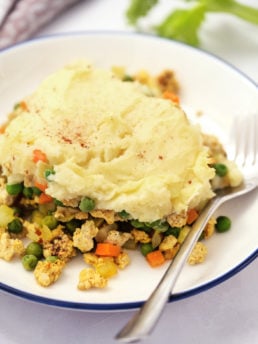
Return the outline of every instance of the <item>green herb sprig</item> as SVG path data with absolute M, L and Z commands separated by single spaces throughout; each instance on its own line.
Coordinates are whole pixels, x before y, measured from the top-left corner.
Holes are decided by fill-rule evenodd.
M 237 17 L 255 25 L 258 25 L 258 9 L 241 3 L 235 0 L 182 0 L 193 4 L 187 8 L 174 10 L 158 25 L 154 27 L 154 32 L 160 36 L 181 41 L 194 46 L 199 46 L 200 44 L 199 32 L 202 24 L 205 20 L 208 13 L 226 13 Z M 126 14 L 129 24 L 136 26 L 141 18 L 146 17 L 153 8 L 158 4 L 159 0 L 131 0 L 128 8 Z

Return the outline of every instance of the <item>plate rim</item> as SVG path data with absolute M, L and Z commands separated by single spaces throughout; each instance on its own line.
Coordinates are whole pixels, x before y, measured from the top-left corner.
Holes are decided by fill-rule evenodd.
M 76 302 L 53 299 L 37 295 L 32 294 L 7 285 L 4 283 L 0 282 L 0 290 L 7 293 L 20 298 L 33 302 L 46 305 L 70 310 L 93 311 L 112 311 L 131 310 L 140 308 L 145 302 L 145 300 L 141 300 L 133 302 L 115 303 L 98 303 Z M 241 271 L 257 258 L 258 258 L 258 249 L 257 249 L 243 261 L 238 265 L 233 268 L 224 274 L 214 279 L 207 283 L 192 289 L 179 293 L 171 294 L 168 300 L 169 304 L 170 303 L 177 301 L 199 294 L 216 286 L 224 282 L 230 278 L 234 276 Z
M 18 49 L 23 46 L 28 45 L 42 41 L 67 37 L 74 36 L 88 36 L 92 35 L 97 36 L 105 35 L 118 36 L 133 36 L 137 37 L 157 40 L 179 45 L 191 50 L 201 53 L 213 59 L 218 61 L 237 73 L 252 84 L 258 89 L 258 82 L 257 82 L 239 68 L 232 63 L 221 57 L 212 52 L 206 50 L 200 47 L 192 46 L 186 43 L 172 39 L 167 38 L 158 36 L 152 33 L 135 32 L 131 32 L 118 30 L 82 30 L 78 31 L 66 32 L 61 32 L 49 34 L 42 35 L 35 37 L 29 39 L 25 41 L 19 42 L 13 45 L 2 48 L 0 48 L 0 56 L 6 52 L 11 50 Z
M 97 31 L 81 30 L 83 31 L 71 32 L 63 32 L 44 35 L 27 40 L 5 48 L 0 49 L 0 57 L 7 52 L 40 42 L 50 40 L 76 36 L 78 37 L 89 36 L 122 36 L 135 37 L 163 41 L 169 44 L 176 44 L 197 52 L 215 60 L 236 73 L 258 90 L 258 83 L 238 68 L 229 62 L 213 53 L 198 47 L 194 47 L 182 42 L 150 34 L 145 33 L 107 30 L 103 31 Z M 41 296 L 12 287 L 0 281 L 0 290 L 12 295 L 29 301 L 70 310 L 95 311 L 116 311 L 138 309 L 144 304 L 145 300 L 141 300 L 133 302 L 109 303 L 97 303 L 77 302 L 54 299 Z M 235 275 L 246 267 L 258 257 L 258 247 L 245 259 L 237 265 L 225 273 L 210 281 L 197 287 L 179 293 L 171 294 L 168 301 L 169 303 L 193 296 L 216 286 L 222 283 Z

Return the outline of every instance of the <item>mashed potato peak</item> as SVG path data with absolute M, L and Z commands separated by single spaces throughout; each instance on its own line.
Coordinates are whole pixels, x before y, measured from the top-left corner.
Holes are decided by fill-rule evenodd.
M 48 183 L 47 193 L 58 200 L 72 200 L 87 196 L 94 199 L 98 209 L 110 209 L 118 212 L 124 210 L 140 221 L 154 221 L 174 212 L 179 213 L 202 203 L 213 196 L 209 180 L 214 176 L 214 171 L 208 165 L 209 161 L 207 151 L 202 142 L 202 136 L 198 127 L 191 125 L 182 110 L 170 101 L 146 95 L 142 86 L 134 82 L 124 82 L 113 76 L 111 72 L 93 68 L 85 62 L 79 62 L 61 69 L 47 78 L 31 96 L 26 99 L 27 108 L 20 110 L 9 123 L 4 134 L 0 135 L 0 163 L 9 183 L 24 181 L 28 184 L 44 178 L 44 169 L 53 168 L 55 172 Z M 32 156 L 35 149 L 39 149 L 47 155 L 48 163 L 33 162 Z

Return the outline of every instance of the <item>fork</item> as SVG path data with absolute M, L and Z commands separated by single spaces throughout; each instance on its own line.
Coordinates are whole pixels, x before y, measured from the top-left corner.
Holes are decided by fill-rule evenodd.
M 233 158 L 243 174 L 244 178 L 240 186 L 233 188 L 228 188 L 218 191 L 215 196 L 206 206 L 196 221 L 175 258 L 171 262 L 159 283 L 148 299 L 139 310 L 122 329 L 116 336 L 116 339 L 122 342 L 128 343 L 140 341 L 148 336 L 154 328 L 159 319 L 162 312 L 171 294 L 182 269 L 195 244 L 198 240 L 207 223 L 212 215 L 223 203 L 252 191 L 258 186 L 258 122 L 257 115 L 253 115 L 248 118 L 236 118 L 234 122 L 233 133 L 235 144 L 235 149 Z

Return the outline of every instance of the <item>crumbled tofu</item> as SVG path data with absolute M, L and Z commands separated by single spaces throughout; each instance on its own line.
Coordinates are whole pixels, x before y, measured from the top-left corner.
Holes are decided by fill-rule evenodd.
M 6 232 L 6 228 L 2 227 L 0 227 L 0 237 L 1 239 L 1 235 Z
M 55 229 L 51 230 L 52 237 L 51 240 L 55 239 L 56 238 L 64 235 L 65 234 L 63 230 L 64 227 L 62 225 L 58 225 Z
M 24 253 L 25 249 L 23 243 L 20 239 L 12 239 L 9 234 L 9 233 L 6 232 L 2 234 L 0 238 L 0 258 L 5 259 L 3 260 L 10 261 L 16 255 L 20 256 Z
M 65 262 L 59 259 L 58 258 L 55 262 L 51 262 L 46 260 L 44 261 L 39 261 L 34 271 L 34 274 L 35 278 L 39 285 L 46 287 L 54 283 L 60 276 L 63 269 L 65 265 Z
M 204 239 L 208 239 L 209 238 L 213 235 L 215 230 L 216 220 L 214 217 L 211 217 L 208 222 L 206 226 L 205 227 L 203 235 L 204 233 Z
M 88 217 L 88 213 L 83 212 L 77 209 L 76 209 L 69 207 L 64 207 L 58 206 L 57 209 L 54 214 L 55 218 L 59 221 L 64 222 L 68 222 L 73 219 L 84 220 L 86 220 Z
M 177 242 L 177 238 L 176 237 L 172 235 L 168 235 L 167 237 L 166 235 L 159 246 L 159 250 L 164 251 L 171 249 L 175 246 Z
M 52 240 L 53 241 L 43 243 L 43 253 L 44 257 L 53 256 L 57 256 L 60 260 L 65 261 L 67 261 L 76 255 L 76 250 L 74 249 L 73 242 L 69 237 L 68 235 L 64 234 L 62 235 L 57 237 Z
M 20 205 L 24 206 L 26 208 L 34 207 L 38 204 L 38 200 L 37 197 L 36 197 L 32 199 L 27 198 L 23 197 L 20 200 Z
M 170 91 L 176 94 L 179 92 L 179 84 L 176 78 L 175 73 L 171 70 L 164 70 L 157 78 L 157 80 L 159 87 L 161 91 L 162 92 L 166 91 Z
M 98 261 L 100 258 L 100 257 L 91 252 L 87 252 L 89 253 L 84 253 L 83 256 L 83 258 L 86 263 L 94 266 Z
M 168 260 L 172 260 L 175 256 L 179 250 L 180 249 L 180 245 L 178 242 L 173 248 L 166 250 L 162 252 L 165 259 Z
M 169 235 L 165 237 L 159 246 L 159 250 L 162 251 L 163 255 L 164 255 L 165 259 L 169 260 L 173 259 L 177 252 L 178 252 L 180 245 L 179 245 L 176 237 L 172 235 Z
M 92 268 L 86 268 L 80 271 L 79 278 L 78 289 L 83 290 L 87 290 L 93 288 L 105 288 L 109 280 L 100 275 L 97 271 Z
M 107 237 L 105 241 L 106 242 L 108 242 L 117 245 L 121 247 L 130 239 L 132 239 L 132 235 L 130 233 L 115 231 L 117 230 L 110 230 L 108 233 Z
M 130 262 L 130 258 L 128 254 L 126 252 L 122 252 L 116 257 L 100 257 L 96 255 L 93 253 L 85 253 L 83 256 L 86 263 L 91 265 L 95 267 L 100 264 L 103 263 L 114 262 L 117 266 L 119 269 L 123 269 L 127 266 L 128 266 Z
M 77 208 L 80 200 L 80 198 L 75 198 L 71 199 L 62 199 L 62 202 L 65 207 L 68 207 Z
M 118 256 L 114 258 L 114 262 L 116 263 L 119 268 L 119 269 L 123 269 L 130 264 L 130 259 L 129 255 L 125 252 L 121 252 Z
M 102 257 L 98 256 L 94 253 L 90 252 L 83 254 L 84 261 L 88 264 L 93 265 L 91 266 L 96 266 L 96 264 L 109 261 L 114 261 L 114 258 L 112 257 L 105 257 L 107 256 Z
M 186 225 L 187 219 L 187 215 L 184 211 L 183 213 L 177 214 L 178 213 L 173 213 L 167 216 L 167 221 L 171 227 L 175 227 L 180 228 Z
M 152 89 L 153 92 L 156 87 L 156 80 L 150 75 L 148 71 L 144 70 L 140 70 L 134 75 L 134 79 L 140 83 L 147 86 Z
M 12 205 L 15 199 L 15 196 L 10 195 L 6 190 L 6 185 L 5 178 L 1 177 L 0 178 L 0 205 L 3 204 L 8 206 Z
M 87 252 L 91 250 L 94 246 L 94 243 L 93 238 L 97 235 L 98 231 L 98 229 L 95 225 L 94 221 L 86 221 L 82 226 L 81 228 L 77 228 L 74 233 L 73 236 L 73 246 L 79 248 L 81 252 Z
M 25 174 L 24 177 L 24 186 L 27 187 L 33 187 L 34 185 L 34 176 L 31 174 Z
M 96 226 L 99 228 L 97 235 L 95 237 L 96 242 L 105 242 L 106 238 L 107 240 L 108 232 L 112 230 L 116 230 L 117 229 L 117 225 L 115 223 L 111 225 L 106 224 L 98 226 L 98 224 L 96 224 L 96 221 L 94 221 Z
M 203 138 L 203 144 L 209 148 L 211 157 L 220 155 L 222 156 L 226 156 L 226 154 L 222 144 L 219 142 L 218 138 L 212 135 L 208 134 L 202 134 Z
M 117 222 L 118 217 L 114 211 L 112 210 L 101 210 L 97 209 L 90 212 L 91 216 L 93 216 L 95 218 L 99 218 L 104 219 L 107 223 L 108 224 L 113 224 L 116 220 Z
M 134 228 L 131 232 L 132 235 L 134 240 L 136 241 L 134 242 L 147 243 L 151 242 L 151 239 L 149 235 L 145 232 L 140 230 L 135 229 Z
M 191 265 L 199 264 L 200 263 L 204 262 L 205 259 L 207 255 L 208 251 L 205 245 L 201 242 L 197 242 L 195 246 L 188 259 L 188 263 Z

